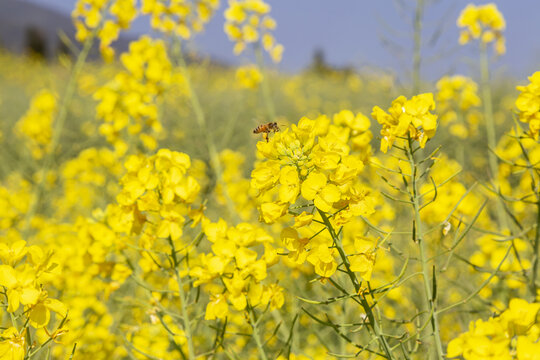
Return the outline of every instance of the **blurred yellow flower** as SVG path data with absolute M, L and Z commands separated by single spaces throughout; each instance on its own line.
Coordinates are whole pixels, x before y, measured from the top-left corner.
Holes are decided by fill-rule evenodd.
M 495 42 L 495 52 L 500 55 L 504 54 L 506 50 L 505 45 L 505 39 L 502 33 L 506 26 L 504 18 L 494 3 L 477 6 L 473 4 L 469 4 L 462 11 L 457 21 L 457 27 L 466 28 L 460 32 L 459 44 L 466 44 L 472 39 L 480 39 L 484 43 Z
M 276 28 L 276 22 L 269 14 L 271 7 L 267 3 L 262 0 L 229 0 L 229 6 L 224 14 L 226 22 L 225 21 L 224 30 L 230 40 L 234 42 L 234 54 L 241 54 L 245 49 L 247 44 L 260 43 L 270 56 L 275 63 L 280 63 L 284 49 L 283 45 L 276 43 L 274 36 L 270 32 Z
M 244 88 L 251 89 L 256 89 L 259 85 L 263 79 L 263 75 L 262 74 L 257 67 L 253 65 L 241 67 L 236 70 L 236 79 L 239 85 Z
M 538 136 L 540 132 L 540 71 L 538 71 L 529 77 L 530 83 L 525 86 L 518 86 L 517 89 L 521 92 L 515 102 L 515 104 L 519 112 L 519 117 L 520 121 L 529 124 L 529 135 L 538 141 Z
M 56 94 L 49 90 L 42 90 L 32 98 L 30 108 L 25 114 L 17 123 L 15 129 L 17 136 L 23 139 L 27 145 L 33 157 L 37 159 L 42 158 L 45 154 L 51 150 L 50 145 L 52 138 L 53 124 L 57 109 Z

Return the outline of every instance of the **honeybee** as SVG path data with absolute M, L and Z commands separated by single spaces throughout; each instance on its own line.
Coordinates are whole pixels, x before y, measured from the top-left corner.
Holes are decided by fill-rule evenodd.
M 281 130 L 276 122 L 270 122 L 266 124 L 262 124 L 256 127 L 253 131 L 254 135 L 255 134 L 263 133 L 263 137 L 267 142 L 269 141 L 268 134 L 271 132 L 278 132 Z

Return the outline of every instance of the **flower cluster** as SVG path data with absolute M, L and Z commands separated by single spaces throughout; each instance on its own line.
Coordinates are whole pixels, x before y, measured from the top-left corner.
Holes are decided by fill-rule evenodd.
M 170 238 L 174 241 L 180 239 L 183 233 L 183 226 L 188 215 L 195 217 L 196 211 L 191 212 L 190 206 L 197 198 L 200 188 L 198 182 L 187 173 L 191 166 L 191 160 L 189 156 L 183 153 L 171 151 L 167 149 L 161 149 L 154 155 L 150 157 L 132 155 L 127 160 L 125 164 L 127 172 L 120 181 L 123 190 L 117 195 L 118 205 L 110 205 L 107 209 L 107 222 L 116 233 L 133 234 L 145 233 L 141 240 L 145 248 L 151 247 L 154 239 L 158 238 L 165 239 Z M 193 221 L 200 222 L 200 217 Z
M 488 4 L 477 6 L 473 4 L 469 4 L 461 13 L 457 21 L 457 25 L 463 29 L 460 34 L 459 43 L 464 44 L 468 43 L 471 39 L 479 39 L 484 43 L 488 43 L 495 42 L 495 52 L 500 55 L 505 53 L 505 39 L 502 33 L 506 26 L 504 17 L 499 11 L 497 7 L 493 2 Z
M 62 184 L 62 196 L 58 198 L 54 202 L 54 207 L 59 218 L 65 218 L 75 214 L 79 216 L 83 214 L 90 215 L 90 211 L 100 206 L 104 206 L 103 200 L 112 199 L 118 191 L 117 180 L 119 179 L 123 169 L 119 157 L 111 150 L 107 148 L 89 148 L 84 150 L 75 158 L 65 162 L 60 170 L 59 179 Z
M 261 204 L 260 209 L 261 219 L 267 223 L 274 223 L 287 212 L 290 206 L 298 201 L 311 204 L 323 212 L 338 212 L 335 219 L 345 222 L 353 216 L 369 214 L 372 210 L 367 188 L 359 182 L 358 175 L 365 165 L 357 154 L 351 154 L 351 148 L 348 144 L 351 136 L 351 129 L 332 124 L 324 115 L 314 120 L 303 118 L 295 125 L 276 134 L 267 142 L 262 141 L 257 144 L 258 154 L 267 160 L 257 164 L 252 173 L 251 187 L 257 190 L 261 198 L 266 201 Z M 364 115 L 358 115 L 362 119 Z
M 37 344 L 28 343 L 26 333 L 30 334 L 30 327 L 46 337 L 46 341 L 55 340 L 68 330 L 63 327 L 67 313 L 67 308 L 62 302 L 49 296 L 43 285 L 48 282 L 56 272 L 57 264 L 51 262 L 52 253 L 45 253 L 39 246 L 28 246 L 24 240 L 0 243 L 0 285 L 3 289 L 2 305 L 3 309 L 2 319 L 12 318 L 9 327 L 2 323 L 4 330 L 1 335 L 0 346 L 0 358 L 7 359 L 21 360 L 28 356 L 28 350 Z M 51 322 L 53 313 L 58 315 L 60 319 L 54 331 L 48 328 Z M 19 329 L 15 319 L 21 319 L 20 323 L 25 325 Z
M 371 115 L 376 120 L 382 125 L 381 134 L 381 151 L 385 153 L 392 147 L 396 139 L 401 139 L 409 137 L 413 140 L 418 141 L 421 148 L 425 147 L 426 141 L 434 136 L 437 128 L 437 116 L 429 112 L 435 109 L 435 104 L 432 92 L 414 96 L 408 101 L 404 96 L 400 96 L 393 101 L 387 113 L 379 107 L 375 106 Z
M 189 39 L 194 31 L 196 33 L 202 31 L 204 26 L 210 19 L 219 5 L 219 0 L 142 0 L 142 13 L 150 15 L 152 28 L 167 34 L 174 34 L 184 39 Z
M 114 50 L 110 45 L 118 39 L 120 31 L 129 29 L 130 25 L 137 15 L 136 0 L 78 0 L 72 13 L 72 17 L 77 31 L 76 36 L 77 40 L 82 42 L 89 38 L 92 32 L 97 31 L 97 34 L 100 39 L 100 51 L 105 60 L 111 60 L 114 56 Z
M 461 356 L 466 360 L 479 360 L 490 359 L 507 360 L 515 359 L 520 360 L 535 359 L 540 352 L 540 345 L 539 340 L 540 326 L 537 315 L 540 309 L 540 303 L 529 303 L 525 300 L 516 298 L 511 300 L 508 308 L 497 317 L 491 318 L 486 321 L 480 319 L 470 323 L 468 332 L 463 333 L 448 344 L 448 357 L 453 358 Z
M 334 274 L 338 267 L 338 263 L 336 259 L 338 252 L 333 245 L 331 237 L 325 236 L 321 233 L 325 228 L 320 225 L 321 220 L 319 216 L 315 216 L 304 212 L 296 217 L 294 226 L 283 229 L 280 236 L 283 244 L 287 251 L 287 259 L 296 265 L 302 265 L 306 260 L 313 266 L 314 272 L 323 278 L 328 278 Z M 370 281 L 375 263 L 378 246 L 376 239 L 357 234 L 349 234 L 344 240 L 344 251 L 348 256 L 349 266 L 350 270 L 358 274 L 363 280 Z M 344 229 L 348 230 L 347 225 Z
M 481 105 L 481 101 L 478 95 L 478 86 L 472 79 L 459 75 L 454 76 L 445 76 L 438 81 L 436 85 L 438 91 L 435 97 L 438 107 L 438 111 L 440 115 L 440 123 L 449 127 L 450 132 L 455 136 L 464 139 L 469 137 L 477 133 L 479 119 L 481 114 L 473 109 Z
M 259 85 L 263 79 L 263 75 L 260 71 L 256 66 L 250 65 L 251 66 L 246 66 L 238 68 L 236 72 L 236 80 L 240 87 L 250 89 L 256 89 Z
M 57 104 L 56 95 L 52 92 L 48 90 L 42 90 L 33 97 L 29 109 L 21 119 L 17 122 L 15 132 L 20 138 L 24 139 L 34 158 L 39 159 L 43 157 L 50 150 L 49 146 L 52 139 L 52 127 L 57 109 Z
M 32 191 L 32 185 L 22 177 L 22 175 L 16 173 L 12 173 L 5 179 L 0 187 L 0 231 L 5 231 L 17 229 L 21 220 L 23 219 L 30 206 Z
M 276 43 L 274 36 L 269 32 L 275 29 L 276 23 L 274 19 L 268 15 L 270 11 L 271 7 L 262 0 L 229 0 L 229 7 L 225 12 L 226 23 L 224 28 L 226 33 L 231 41 L 235 42 L 234 53 L 239 54 L 245 49 L 247 44 L 258 43 L 260 42 L 264 48 L 270 55 L 273 61 L 277 63 L 281 61 L 283 50 L 283 45 Z
M 159 40 L 153 40 L 146 36 L 131 43 L 129 52 L 122 54 L 121 60 L 126 70 L 117 74 L 114 79 L 101 88 L 95 93 L 94 98 L 100 101 L 96 109 L 98 118 L 104 121 L 99 130 L 116 149 L 121 154 L 126 152 L 128 145 L 125 140 L 137 135 L 143 146 L 149 149 L 155 149 L 157 145 L 157 136 L 162 132 L 162 126 L 158 118 L 158 104 L 164 91 L 173 85 L 183 84 L 183 77 L 177 73 L 173 73 L 171 64 L 167 55 L 164 43 Z M 128 132 L 122 136 L 123 130 Z
M 351 110 L 342 110 L 341 111 L 333 115 L 333 124 L 337 127 L 336 130 L 345 133 L 341 136 L 347 135 L 351 150 L 357 154 L 364 163 L 368 162 L 373 153 L 371 143 L 373 136 L 372 132 L 370 131 L 371 123 L 370 119 L 361 113 L 354 114 Z
M 540 132 L 540 71 L 538 71 L 529 77 L 530 83 L 525 86 L 518 86 L 517 89 L 521 92 L 516 100 L 515 104 L 519 112 L 519 118 L 521 122 L 528 123 L 530 136 L 537 140 Z
M 234 227 L 228 226 L 224 220 L 220 219 L 216 224 L 208 221 L 203 222 L 203 230 L 211 244 L 211 252 L 200 254 L 189 273 L 195 280 L 194 286 L 204 285 L 205 290 L 211 294 L 211 299 L 206 308 L 205 319 L 210 320 L 218 318 L 223 319 L 229 315 L 229 303 L 238 311 L 243 311 L 248 307 L 253 308 L 259 306 L 263 308 L 270 303 L 271 309 L 281 308 L 284 302 L 283 289 L 276 284 L 265 285 L 261 282 L 267 278 L 267 269 L 278 262 L 278 256 L 272 245 L 273 238 L 259 227 L 246 223 L 241 223 Z M 260 257 L 255 247 L 260 245 L 264 246 L 264 254 Z
M 372 214 L 373 210 L 373 199 L 369 194 L 370 190 L 360 182 L 359 176 L 364 166 L 363 160 L 369 151 L 364 145 L 370 141 L 369 119 L 360 113 L 356 115 L 347 110 L 334 115 L 332 124 L 328 117 L 321 116 L 313 120 L 304 117 L 295 125 L 276 134 L 267 142 L 262 141 L 257 144 L 259 155 L 266 160 L 257 163 L 251 175 L 251 187 L 257 191 L 261 202 L 259 209 L 261 222 L 273 223 L 279 220 L 288 212 L 294 216 L 294 226 L 286 228 L 281 232 L 281 239 L 288 252 L 288 259 L 298 265 L 308 261 L 313 265 L 316 273 L 323 277 L 330 277 L 336 270 L 338 265 L 335 259 L 337 251 L 332 245 L 334 240 L 326 234 L 322 233 L 321 224 L 326 219 L 336 226 L 341 226 L 348 223 L 356 216 Z M 359 263 L 357 269 L 366 275 L 370 272 L 370 267 L 365 267 L 366 262 L 373 264 L 375 246 L 369 249 L 360 245 L 356 248 L 353 243 L 351 254 L 357 254 Z M 308 209 L 299 213 L 294 210 L 298 209 Z

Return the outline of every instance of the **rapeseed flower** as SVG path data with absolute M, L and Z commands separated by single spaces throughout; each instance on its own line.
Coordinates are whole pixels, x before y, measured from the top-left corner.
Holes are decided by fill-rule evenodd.
M 100 133 L 106 137 L 107 141 L 114 145 L 118 154 L 122 155 L 126 152 L 132 137 L 137 134 L 140 143 L 146 148 L 152 150 L 157 147 L 157 138 L 162 131 L 162 125 L 158 118 L 158 104 L 162 99 L 163 93 L 176 85 L 183 83 L 182 76 L 173 72 L 171 63 L 168 57 L 164 43 L 160 40 L 153 40 L 144 35 L 137 41 L 130 43 L 130 52 L 122 54 L 121 60 L 126 70 L 116 75 L 114 79 L 101 88 L 94 94 L 94 98 L 99 101 L 96 110 L 98 118 L 105 122 L 99 128 Z
M 522 299 L 515 298 L 510 301 L 508 309 L 504 311 L 497 317 L 493 317 L 485 321 L 478 319 L 470 324 L 468 332 L 463 333 L 449 343 L 447 353 L 448 357 L 453 358 L 461 356 L 466 360 L 494 359 L 516 359 L 520 360 L 535 359 L 538 354 L 538 339 L 539 329 L 537 315 L 540 308 L 540 303 L 529 303 Z
M 459 41 L 460 44 L 465 44 L 474 39 L 479 39 L 484 43 L 488 43 L 495 42 L 495 50 L 497 54 L 501 55 L 506 52 L 505 43 L 505 39 L 502 33 L 506 26 L 505 19 L 494 3 L 477 6 L 473 4 L 469 4 L 462 11 L 457 21 L 458 28 L 466 28 L 461 31 Z
M 240 87 L 250 89 L 256 89 L 263 80 L 263 76 L 256 66 L 250 65 L 251 66 L 246 66 L 238 68 L 236 72 L 236 79 Z
M 23 139 L 27 145 L 33 157 L 40 160 L 44 155 L 50 151 L 50 145 L 52 138 L 53 124 L 57 109 L 56 93 L 48 90 L 42 90 L 32 98 L 30 108 L 25 114 L 17 123 L 15 129 L 17 136 Z
M 0 342 L 0 359 L 13 360 L 22 360 L 25 358 L 26 350 L 26 337 L 18 332 L 16 328 L 12 327 L 9 327 L 2 332 L 1 335 L 2 340 Z
M 224 12 L 226 21 L 224 28 L 225 32 L 231 41 L 235 42 L 234 53 L 239 54 L 243 52 L 247 44 L 261 44 L 264 49 L 268 52 L 273 61 L 277 63 L 281 61 L 283 50 L 283 45 L 277 43 L 274 37 L 270 32 L 276 28 L 276 22 L 269 14 L 272 7 L 262 0 L 230 0 L 228 9 Z
M 188 39 L 195 33 L 201 32 L 216 10 L 219 6 L 219 0 L 142 0 L 142 13 L 150 15 L 152 28 L 167 34 L 174 34 L 184 39 Z
M 114 50 L 110 45 L 118 39 L 121 30 L 128 30 L 133 20 L 137 17 L 138 13 L 136 5 L 136 0 L 78 0 L 71 15 L 73 19 L 76 30 L 76 39 L 81 42 L 86 41 L 95 31 L 100 41 L 99 49 L 102 55 L 105 60 L 110 61 L 114 58 Z
M 267 269 L 278 261 L 271 243 L 273 238 L 263 230 L 248 223 L 241 223 L 234 227 L 229 227 L 225 221 L 221 219 L 215 223 L 206 220 L 202 225 L 208 239 L 212 244 L 211 248 L 212 252 L 208 254 L 200 254 L 197 260 L 197 265 L 190 269 L 189 274 L 195 278 L 194 286 L 204 286 L 210 293 L 211 297 L 206 309 L 205 320 L 224 319 L 229 313 L 229 304 L 238 311 L 243 311 L 249 305 L 253 307 L 270 305 L 272 309 L 280 308 L 284 301 L 282 291 L 274 284 L 265 285 L 261 282 L 268 277 Z M 264 255 L 260 256 L 256 248 L 260 244 L 264 245 Z M 218 286 L 213 280 L 220 280 L 223 286 Z
M 520 121 L 529 124 L 529 129 L 528 134 L 536 140 L 538 140 L 538 136 L 540 132 L 540 70 L 529 77 L 530 83 L 525 86 L 518 86 L 517 89 L 521 92 L 515 102 L 517 108 Z
M 408 101 L 403 95 L 393 101 L 387 113 L 378 106 L 374 107 L 371 116 L 382 125 L 381 134 L 381 151 L 386 153 L 392 146 L 397 139 L 406 139 L 408 135 L 412 140 L 418 141 L 421 148 L 424 148 L 427 141 L 434 136 L 437 128 L 437 116 L 429 112 L 435 109 L 435 104 L 432 93 L 427 93 L 414 96 Z
M 476 134 L 478 129 L 480 114 L 476 108 L 481 105 L 481 101 L 478 95 L 478 85 L 471 79 L 461 75 L 451 76 L 443 76 L 436 84 L 438 92 L 435 97 L 438 107 L 438 111 L 440 115 L 439 120 L 441 124 L 448 126 L 450 131 L 453 135 L 463 139 L 467 138 Z

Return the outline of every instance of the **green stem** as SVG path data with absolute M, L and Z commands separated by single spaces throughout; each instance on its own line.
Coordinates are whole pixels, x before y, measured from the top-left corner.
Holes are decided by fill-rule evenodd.
M 256 343 L 258 350 L 260 359 L 263 360 L 268 360 L 268 358 L 264 349 L 264 346 L 261 340 L 258 330 L 258 325 L 254 318 L 253 309 L 250 308 L 248 311 L 249 315 L 249 321 L 252 327 L 253 334 L 252 335 Z
M 422 19 L 424 7 L 424 0 L 417 0 L 416 7 L 414 23 L 414 42 L 413 65 L 413 74 L 412 78 L 413 82 L 413 94 L 415 95 L 419 93 L 420 87 L 420 79 L 421 57 L 421 47 Z
M 482 91 L 484 116 L 486 124 L 486 129 L 488 144 L 488 161 L 493 184 L 497 193 L 499 192 L 498 171 L 498 163 L 497 158 L 494 152 L 496 148 L 496 135 L 495 124 L 493 114 L 492 98 L 491 93 L 488 55 L 487 46 L 483 41 L 480 41 L 480 60 L 481 82 Z M 497 214 L 498 222 L 505 228 L 507 228 L 507 219 L 505 215 L 504 207 L 501 201 L 497 201 Z
M 350 268 L 350 263 L 344 249 L 340 239 L 326 214 L 319 209 L 317 209 L 321 217 L 333 240 L 342 261 L 345 266 L 346 272 L 350 279 L 355 289 L 355 293 L 359 294 L 361 287 L 357 277 Z M 388 359 L 394 359 L 389 345 L 380 328 L 380 326 L 375 319 L 372 309 L 364 296 L 360 296 L 361 304 L 369 320 L 369 324 L 379 341 L 381 347 Z
M 442 360 L 444 359 L 443 354 L 442 342 L 440 336 L 438 320 L 436 309 L 436 302 L 433 296 L 429 276 L 429 271 L 426 245 L 423 236 L 422 222 L 420 215 L 420 204 L 417 179 L 418 167 L 414 157 L 411 138 L 409 137 L 407 153 L 409 160 L 412 173 L 412 189 L 411 200 L 413 204 L 415 227 L 415 240 L 418 245 L 423 278 L 424 293 L 426 302 L 428 306 L 427 312 L 431 314 L 431 322 L 432 336 L 435 344 L 436 358 Z
M 269 121 L 275 121 L 276 117 L 275 109 L 271 94 L 271 91 L 269 83 L 269 78 L 268 73 L 264 65 L 264 59 L 262 49 L 260 44 L 255 44 L 255 53 L 259 69 L 263 75 L 263 79 L 261 85 L 262 93 L 265 104 L 269 118 Z
M 187 297 L 184 290 L 184 285 L 178 269 L 179 267 L 179 262 L 178 262 L 176 249 L 173 241 L 169 236 L 168 240 L 171 247 L 171 257 L 173 261 L 174 269 L 175 274 L 179 291 L 179 295 L 181 303 L 181 309 L 185 335 L 188 345 L 188 358 L 191 360 L 195 360 L 196 358 L 193 342 L 191 327 L 191 324 L 187 307 Z
M 29 207 L 24 219 L 22 231 L 23 235 L 27 233 L 31 220 L 36 212 L 43 192 L 46 174 L 52 165 L 54 160 L 54 156 L 56 152 L 56 148 L 59 143 L 62 131 L 66 120 L 68 109 L 75 92 L 77 81 L 91 49 L 100 26 L 98 26 L 85 41 L 82 50 L 79 54 L 72 70 L 62 99 L 62 103 L 58 111 L 53 132 L 49 150 L 46 154 L 38 179 L 38 183 L 36 189 L 32 195 Z

